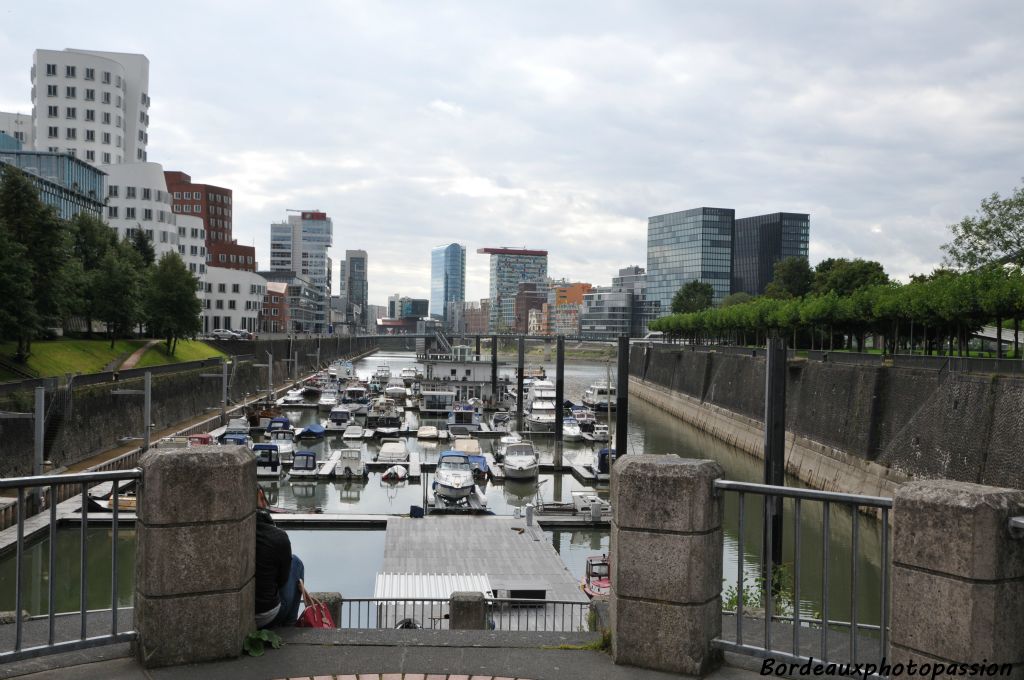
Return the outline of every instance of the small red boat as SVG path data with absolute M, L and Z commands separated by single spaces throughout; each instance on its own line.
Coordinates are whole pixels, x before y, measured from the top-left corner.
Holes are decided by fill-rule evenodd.
M 600 555 L 587 557 L 585 574 L 582 585 L 582 589 L 590 598 L 609 596 L 611 587 L 610 574 L 610 564 L 607 555 Z

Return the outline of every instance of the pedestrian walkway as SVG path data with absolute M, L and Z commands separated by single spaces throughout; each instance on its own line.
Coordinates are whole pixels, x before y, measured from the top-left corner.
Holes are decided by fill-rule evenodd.
M 152 347 L 164 341 L 156 339 L 158 340 L 151 340 L 141 347 L 133 352 L 120 366 L 117 370 L 126 370 L 134 368 L 141 360 L 144 354 Z

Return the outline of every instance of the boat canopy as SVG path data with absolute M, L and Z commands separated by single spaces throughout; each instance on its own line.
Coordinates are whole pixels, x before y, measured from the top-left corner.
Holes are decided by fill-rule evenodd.
M 316 454 L 312 451 L 299 451 L 294 454 L 293 462 L 292 466 L 293 470 L 315 470 L 317 465 Z

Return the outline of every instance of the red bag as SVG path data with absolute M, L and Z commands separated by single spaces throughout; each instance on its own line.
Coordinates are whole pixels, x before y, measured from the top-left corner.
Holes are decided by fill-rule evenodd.
M 303 611 L 296 622 L 296 627 L 302 627 L 332 629 L 336 627 L 327 605 L 312 596 L 306 589 L 303 583 L 300 580 L 299 585 L 305 607 Z

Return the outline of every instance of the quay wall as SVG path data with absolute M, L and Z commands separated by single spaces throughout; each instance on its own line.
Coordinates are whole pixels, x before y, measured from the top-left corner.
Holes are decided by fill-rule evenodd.
M 58 469 L 83 461 L 105 450 L 118 446 L 120 438 L 142 436 L 144 400 L 143 395 L 113 395 L 112 390 L 143 390 L 143 376 L 116 380 L 110 375 L 108 381 L 76 385 L 72 382 L 55 422 L 48 422 L 45 457 Z M 229 404 L 267 390 L 267 367 L 254 364 L 266 364 L 266 351 L 273 353 L 273 379 L 276 386 L 289 383 L 293 371 L 287 355 L 298 352 L 299 376 L 305 375 L 315 370 L 317 339 L 285 340 L 219 344 L 239 360 L 229 367 Z M 216 415 L 221 400 L 222 382 L 215 378 L 203 378 L 201 374 L 219 374 L 222 368 L 218 365 L 153 375 L 151 413 L 154 433 L 204 414 Z M 33 419 L 0 419 L 0 477 L 31 475 L 33 462 L 34 432 Z M 358 356 L 369 350 L 370 343 L 365 341 L 349 349 L 348 342 L 325 338 L 320 346 L 320 360 L 322 364 L 342 356 Z M 33 391 L 29 389 L 0 396 L 0 411 L 32 412 L 34 403 Z M 47 409 L 60 402 L 55 393 L 47 393 Z
M 895 485 L 908 479 L 947 479 L 1003 487 L 1024 488 L 1024 456 L 1018 443 L 1024 439 L 1024 378 L 1007 375 L 967 373 L 874 365 L 870 366 L 789 359 L 786 386 L 787 464 L 789 471 L 820 489 L 891 495 Z M 670 346 L 633 346 L 630 359 L 630 393 L 755 455 L 763 458 L 764 358 L 737 353 L 705 352 Z

